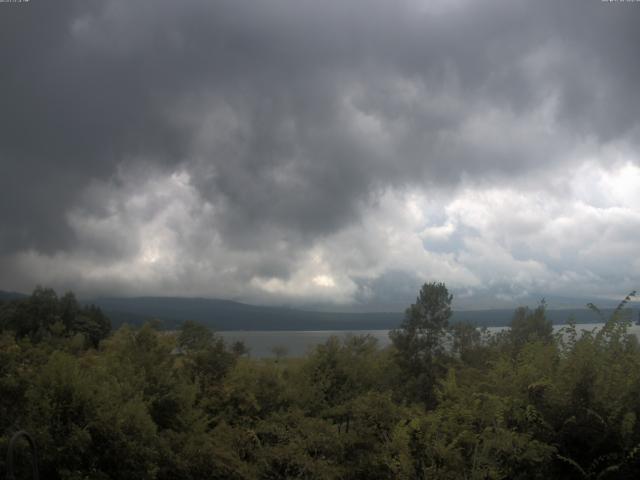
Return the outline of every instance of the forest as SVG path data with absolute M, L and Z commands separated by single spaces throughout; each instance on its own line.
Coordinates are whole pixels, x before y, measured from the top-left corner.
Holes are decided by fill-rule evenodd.
M 228 344 L 211 330 L 195 322 L 184 322 L 178 331 L 164 331 L 157 322 L 111 329 L 110 321 L 97 307 L 82 306 L 71 292 L 58 296 L 53 290 L 37 287 L 30 297 L 0 302 L 0 476 L 4 476 L 8 466 L 5 457 L 10 437 L 18 430 L 28 430 L 38 445 L 40 477 L 46 479 L 186 479 L 363 479 L 636 479 L 640 473 L 640 348 L 636 336 L 628 332 L 631 321 L 627 307 L 633 292 L 609 315 L 589 305 L 604 323 L 598 330 L 582 331 L 568 318 L 565 328 L 554 333 L 542 301 L 536 308 L 516 308 L 509 328 L 495 335 L 465 323 L 450 323 L 452 297 L 443 283 L 426 283 L 398 327 L 390 333 L 392 345 L 383 349 L 369 336 L 333 337 L 301 358 L 253 358 L 242 343 Z M 26 442 L 16 454 L 17 478 L 31 478 Z

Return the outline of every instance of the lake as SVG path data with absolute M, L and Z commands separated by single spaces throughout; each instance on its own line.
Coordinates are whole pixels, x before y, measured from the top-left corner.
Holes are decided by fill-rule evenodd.
M 272 351 L 274 347 L 286 347 L 287 356 L 296 357 L 303 356 L 317 345 L 325 342 L 331 336 L 343 337 L 347 335 L 370 335 L 377 339 L 381 348 L 389 345 L 390 341 L 388 336 L 389 330 L 354 330 L 350 331 L 338 330 L 324 330 L 320 331 L 225 331 L 217 332 L 229 342 L 240 340 L 250 349 L 250 356 L 260 358 L 274 356 Z M 577 324 L 579 330 L 587 331 L 601 327 L 602 323 Z M 640 326 L 634 325 L 628 330 L 640 337 Z M 498 332 L 508 327 L 488 327 L 489 332 Z M 554 325 L 554 331 L 562 328 L 566 325 Z

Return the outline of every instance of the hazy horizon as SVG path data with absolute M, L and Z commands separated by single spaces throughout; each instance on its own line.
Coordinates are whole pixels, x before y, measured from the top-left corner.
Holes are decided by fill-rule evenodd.
M 256 302 L 246 301 L 239 298 L 228 298 L 182 295 L 124 295 L 82 296 L 75 295 L 82 302 L 91 303 L 109 300 L 125 300 L 148 299 L 217 302 L 229 302 L 258 307 L 292 309 L 300 311 L 335 313 L 395 313 L 403 313 L 409 305 L 415 302 L 415 298 L 398 299 L 397 303 L 376 303 L 342 305 L 331 303 L 314 303 Z M 453 291 L 452 309 L 457 312 L 488 311 L 494 310 L 511 311 L 520 306 L 534 308 L 544 301 L 547 309 L 557 311 L 565 310 L 588 309 L 587 304 L 595 302 L 596 306 L 605 310 L 615 308 L 623 298 L 611 297 L 596 297 L 592 298 L 574 297 L 563 297 L 538 294 L 519 298 L 520 302 L 484 303 L 475 302 L 471 303 L 457 300 Z M 31 292 L 21 292 L 0 290 L 0 294 L 29 296 Z M 628 302 L 628 306 L 633 309 L 637 309 L 638 301 L 636 297 L 632 297 Z M 63 288 L 55 293 L 61 295 L 72 290 Z

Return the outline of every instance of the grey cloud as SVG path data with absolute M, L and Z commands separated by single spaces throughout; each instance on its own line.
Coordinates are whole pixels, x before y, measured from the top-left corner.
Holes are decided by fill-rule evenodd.
M 409 305 L 414 302 L 421 285 L 426 281 L 432 281 L 437 279 L 422 279 L 414 274 L 397 270 L 390 270 L 373 279 L 357 279 L 358 290 L 355 296 L 356 302 L 361 305 L 366 310 L 370 311 L 374 310 L 385 311 L 401 311 Z
M 23 8 L 3 5 L 0 18 L 1 65 L 0 124 L 0 214 L 5 222 L 0 232 L 0 251 L 6 255 L 30 249 L 47 254 L 82 249 L 109 257 L 130 256 L 138 245 L 104 229 L 102 239 L 80 234 L 69 222 L 69 212 L 81 210 L 98 221 L 113 214 L 106 205 L 125 195 L 137 182 L 118 177 L 142 164 L 155 172 L 187 171 L 203 202 L 213 205 L 216 213 L 203 219 L 203 233 L 184 240 L 202 248 L 217 234 L 228 247 L 266 256 L 247 275 L 286 278 L 300 249 L 357 221 L 385 189 L 410 187 L 445 188 L 459 182 L 462 175 L 503 182 L 568 161 L 573 147 L 588 138 L 600 143 L 621 140 L 638 143 L 640 63 L 637 58 L 639 8 L 632 4 L 609 4 L 598 1 L 478 2 L 432 9 L 412 1 L 251 2 L 190 0 L 182 1 L 89 1 L 31 2 Z M 132 227 L 155 210 L 151 203 L 148 214 L 138 209 L 127 222 Z M 555 109 L 542 119 L 535 116 L 538 109 L 555 98 Z M 281 242 L 286 252 L 269 246 Z M 474 121 L 483 128 L 474 132 Z

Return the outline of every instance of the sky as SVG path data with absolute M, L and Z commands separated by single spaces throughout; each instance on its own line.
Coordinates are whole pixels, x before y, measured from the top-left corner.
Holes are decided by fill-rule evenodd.
M 235 299 L 251 303 L 374 309 L 413 301 L 422 282 L 443 281 L 455 294 L 454 304 L 469 308 L 515 305 L 537 297 L 621 298 L 640 284 L 640 2 L 483 0 L 134 0 L 34 0 L 0 6 L 0 290 L 31 291 L 38 283 L 85 297 L 151 295 L 192 296 Z

